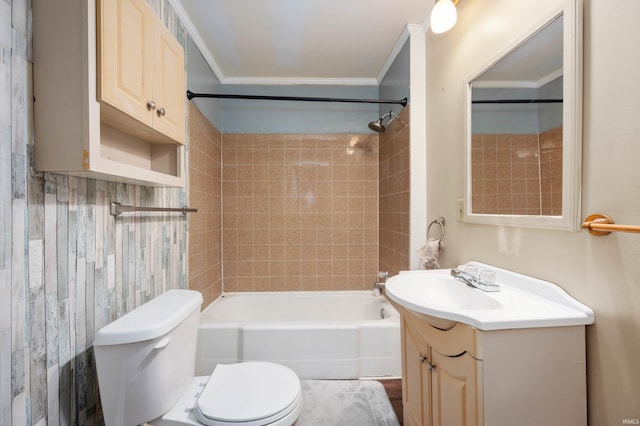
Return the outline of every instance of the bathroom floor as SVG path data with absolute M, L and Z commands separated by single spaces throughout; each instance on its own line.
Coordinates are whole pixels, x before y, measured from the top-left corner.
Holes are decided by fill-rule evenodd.
M 397 417 L 397 412 L 392 405 L 383 380 L 316 380 L 306 379 L 301 381 L 304 403 L 302 412 L 296 421 L 295 426 L 340 426 L 344 425 L 357 426 L 397 426 L 401 425 Z M 387 383 L 390 389 L 399 389 L 392 383 Z
M 379 380 L 384 386 L 392 406 L 394 410 L 400 424 L 401 426 L 403 423 L 403 417 L 402 394 L 402 379 L 387 379 L 385 380 Z

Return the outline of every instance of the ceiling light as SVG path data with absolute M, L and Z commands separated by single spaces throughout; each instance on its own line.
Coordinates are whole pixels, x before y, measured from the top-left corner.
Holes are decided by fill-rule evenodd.
M 432 32 L 437 33 L 442 33 L 447 31 L 455 25 L 457 18 L 457 13 L 453 0 L 437 0 L 431 12 L 430 24 Z

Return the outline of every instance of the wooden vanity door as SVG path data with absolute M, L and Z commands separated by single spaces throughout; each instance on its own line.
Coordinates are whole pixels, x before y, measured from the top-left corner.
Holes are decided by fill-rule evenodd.
M 478 390 L 477 372 L 480 367 L 479 362 L 467 353 L 453 357 L 444 355 L 432 349 L 431 356 L 433 368 L 431 389 L 432 397 L 432 417 L 434 426 L 474 426 L 482 424 L 482 407 L 481 394 Z
M 403 374 L 403 420 L 405 426 L 423 426 L 430 425 L 430 396 L 431 392 L 430 387 L 430 372 L 427 366 L 426 359 L 429 349 L 425 342 L 417 332 L 409 326 L 403 316 L 402 332 Z

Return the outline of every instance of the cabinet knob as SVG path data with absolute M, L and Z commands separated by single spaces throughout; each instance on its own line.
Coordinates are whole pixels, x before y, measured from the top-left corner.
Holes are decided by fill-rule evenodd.
M 430 370 L 436 369 L 435 368 L 435 366 L 430 363 L 424 355 L 420 355 L 419 360 L 421 363 L 426 364 L 427 368 Z
M 165 116 L 166 112 L 164 108 L 162 106 L 157 112 L 158 116 L 163 117 L 161 116 Z
M 148 101 L 147 104 L 147 108 L 150 110 L 154 110 L 156 109 L 156 105 L 154 101 Z

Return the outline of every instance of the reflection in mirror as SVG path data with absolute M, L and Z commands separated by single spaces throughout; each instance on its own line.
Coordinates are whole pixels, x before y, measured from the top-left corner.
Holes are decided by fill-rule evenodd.
M 472 82 L 471 165 L 472 192 L 471 213 L 561 216 L 562 209 L 562 19 L 558 17 Z
M 467 81 L 467 182 L 465 222 L 575 229 L 579 220 L 579 166 L 581 146 L 580 97 L 581 80 L 579 47 L 581 42 L 577 5 L 579 1 L 568 1 L 569 6 L 539 25 L 517 44 Z

